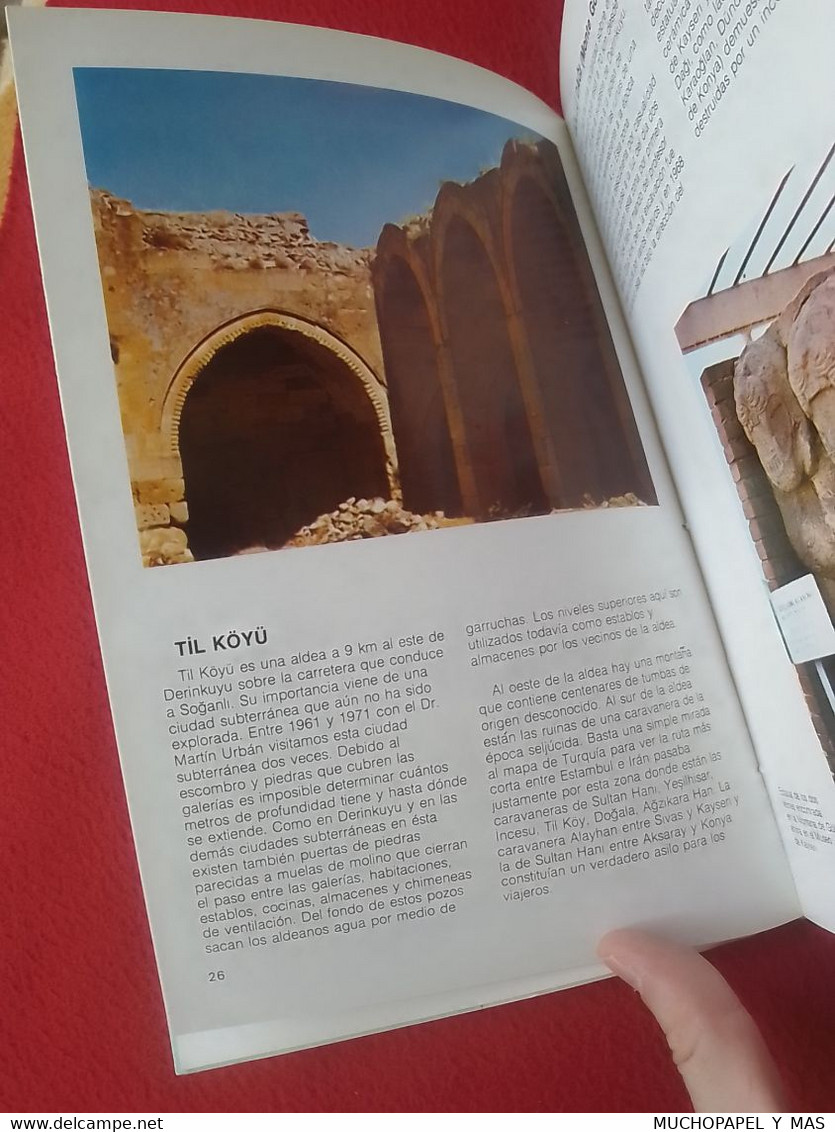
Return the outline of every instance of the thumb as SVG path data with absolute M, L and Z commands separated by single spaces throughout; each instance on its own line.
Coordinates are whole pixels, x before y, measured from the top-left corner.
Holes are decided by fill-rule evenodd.
M 662 940 L 639 930 L 618 930 L 605 935 L 598 946 L 598 955 L 613 971 L 637 991 L 664 1031 L 671 1052 L 697 1112 L 776 1112 L 785 1110 L 783 1091 L 776 1068 L 753 1021 L 717 970 L 695 950 Z

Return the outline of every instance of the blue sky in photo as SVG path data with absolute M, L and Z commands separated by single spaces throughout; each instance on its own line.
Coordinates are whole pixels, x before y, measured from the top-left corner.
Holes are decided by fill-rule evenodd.
M 376 88 L 305 79 L 233 73 L 171 70 L 76 68 L 74 74 L 88 182 L 148 210 L 189 211 L 227 210 L 243 213 L 301 212 L 307 217 L 313 236 L 358 247 L 374 245 L 385 221 L 397 223 L 432 206 L 442 180 L 469 181 L 499 161 L 504 143 L 511 137 L 537 137 L 512 122 L 478 110 L 437 99 Z

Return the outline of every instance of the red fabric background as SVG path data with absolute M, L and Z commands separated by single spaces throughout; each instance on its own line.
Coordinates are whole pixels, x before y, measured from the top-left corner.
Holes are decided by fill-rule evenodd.
M 2 678 L 0 685 L 3 910 L 0 967 L 0 1109 L 32 1111 L 398 1111 L 679 1110 L 688 1103 L 658 1032 L 632 993 L 614 981 L 373 1037 L 179 1079 L 174 1076 L 114 744 L 73 499 L 19 142 L 8 209 L 0 234 L 0 484 L 0 535 Z M 176 0 L 175 8 L 313 23 L 398 39 L 453 54 L 501 72 L 555 105 L 561 0 L 428 0 L 404 4 L 376 0 Z M 748 1003 L 785 1072 L 795 1106 L 808 1110 L 835 1109 L 835 938 L 808 924 L 799 923 L 716 950 L 714 960 Z

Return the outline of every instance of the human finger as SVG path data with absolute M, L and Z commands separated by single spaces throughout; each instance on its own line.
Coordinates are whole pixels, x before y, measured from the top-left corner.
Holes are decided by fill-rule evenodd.
M 697 951 L 636 930 L 621 930 L 608 933 L 598 944 L 598 955 L 613 971 L 637 991 L 664 1031 L 671 1053 L 697 1112 L 776 1112 L 785 1110 L 782 1086 L 773 1061 L 753 1020 L 718 971 Z

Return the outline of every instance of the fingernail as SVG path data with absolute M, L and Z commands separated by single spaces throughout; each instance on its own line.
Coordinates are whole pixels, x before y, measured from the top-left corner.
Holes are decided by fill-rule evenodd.
M 641 987 L 642 975 L 639 965 L 634 965 L 616 955 L 603 953 L 599 957 L 614 973 L 636 991 L 640 992 Z

